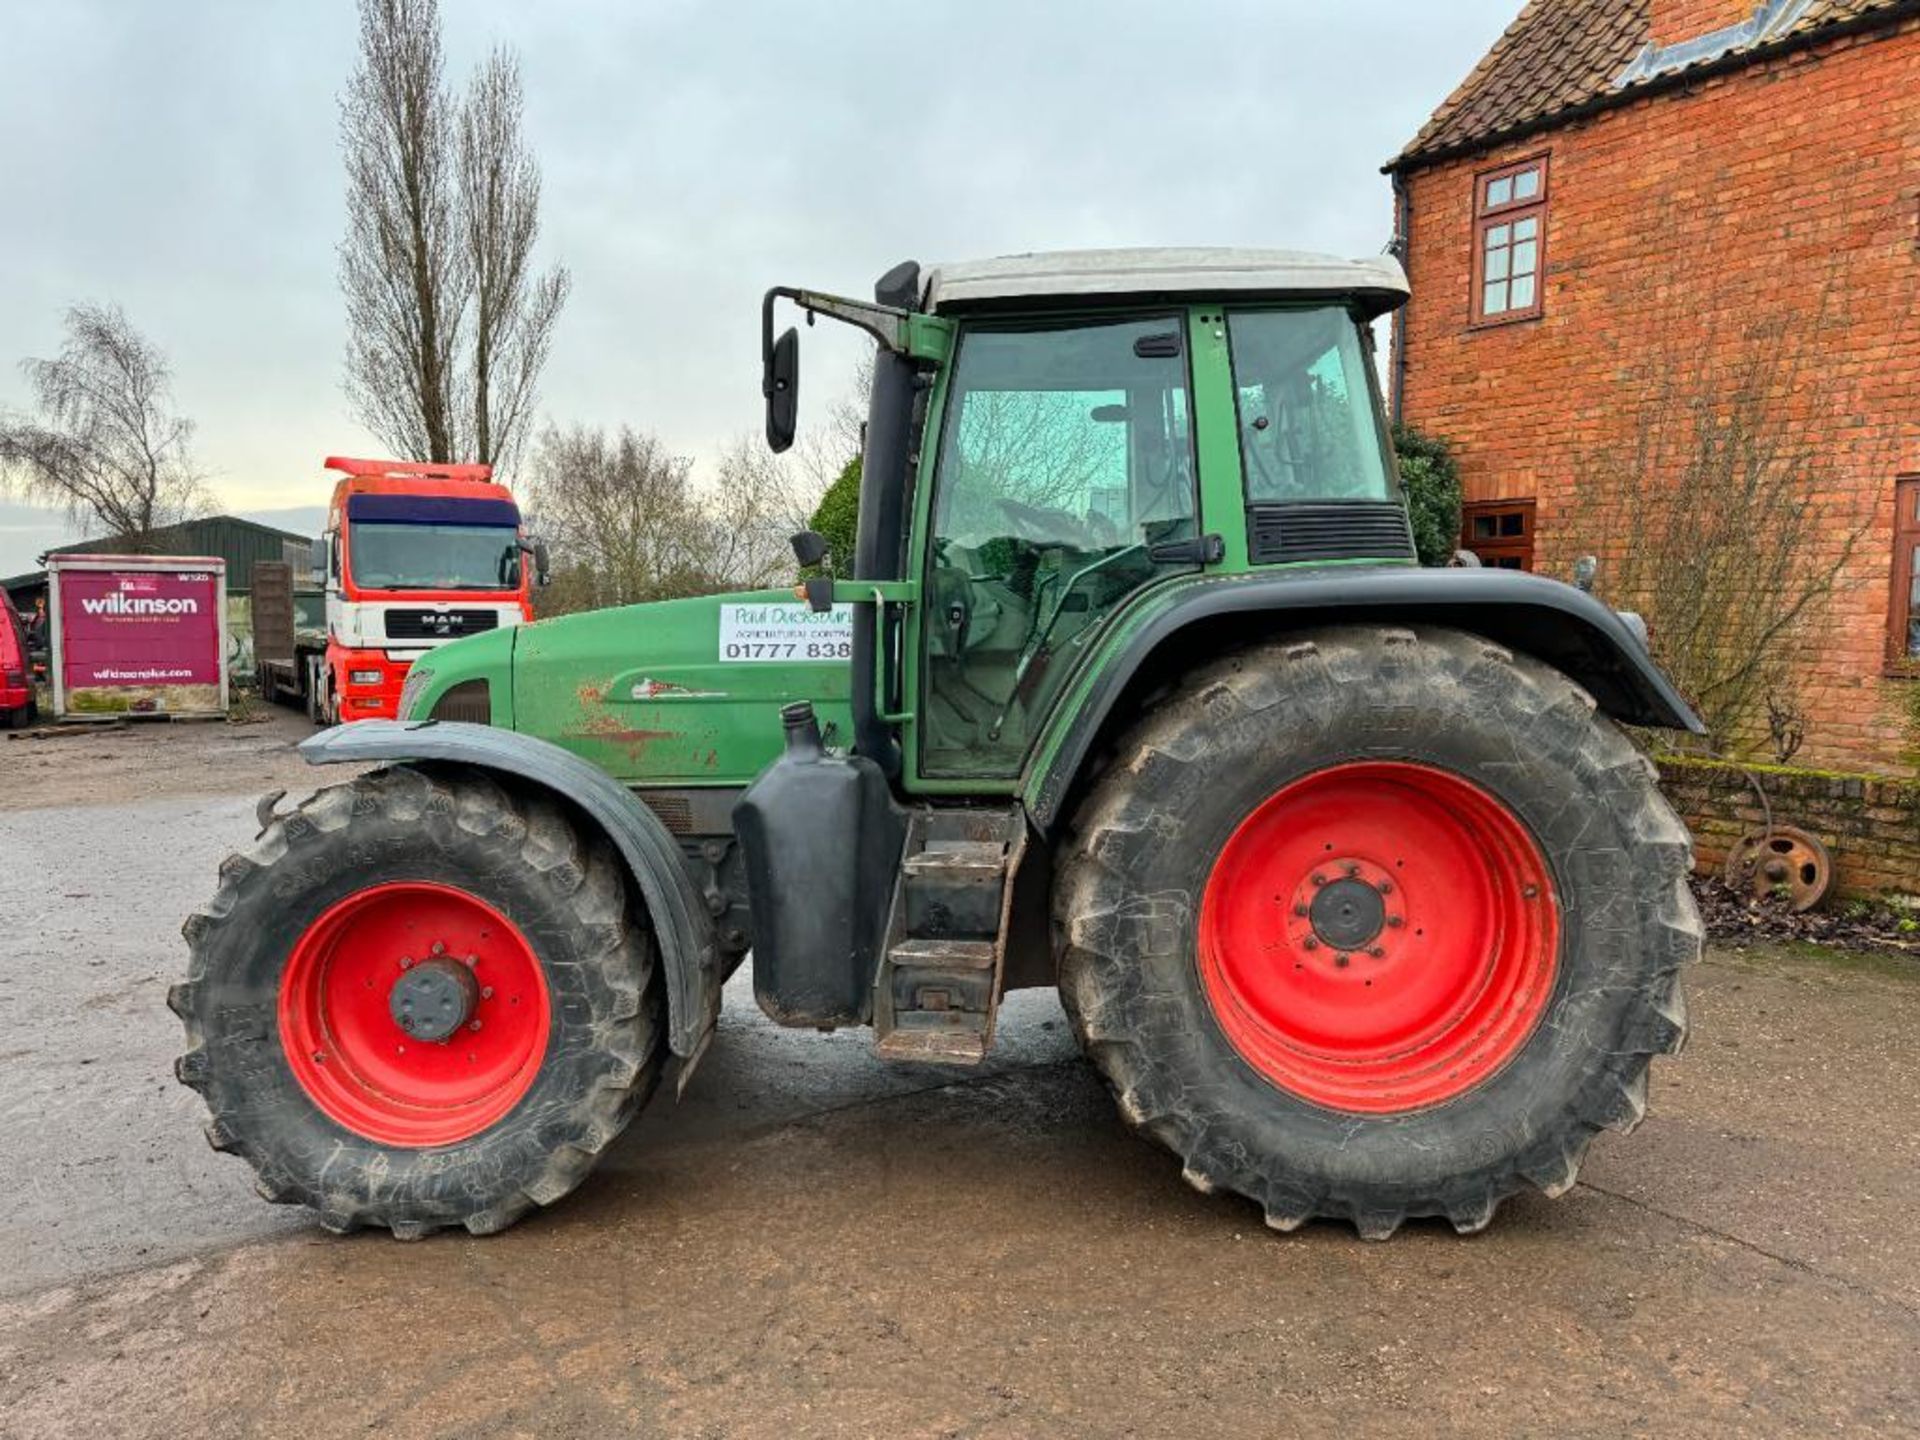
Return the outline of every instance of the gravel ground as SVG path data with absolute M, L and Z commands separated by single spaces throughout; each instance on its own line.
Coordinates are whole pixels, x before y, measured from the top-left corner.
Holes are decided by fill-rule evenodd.
M 266 707 L 247 725 L 214 721 L 156 721 L 106 725 L 45 726 L 30 732 L 0 732 L 0 811 L 74 805 L 117 806 L 162 797 L 240 794 L 255 796 L 277 789 L 317 789 L 319 773 L 300 759 L 293 748 L 315 730 L 303 714 L 281 707 Z
M 1653 1115 L 1634 1137 L 1603 1137 L 1572 1195 L 1519 1198 L 1477 1239 L 1418 1224 L 1382 1246 L 1328 1224 L 1277 1237 L 1245 1203 L 1193 1194 L 1168 1156 L 1126 1134 L 1047 993 L 1013 996 L 993 1065 L 967 1076 L 879 1064 L 862 1038 L 775 1030 L 736 979 L 715 1045 L 680 1101 L 667 1088 L 583 1189 L 557 1208 L 491 1240 L 334 1238 L 253 1196 L 245 1165 L 205 1149 L 196 1099 L 170 1079 L 180 1031 L 162 996 L 185 962 L 177 927 L 225 851 L 253 834 L 252 795 L 312 782 L 288 747 L 305 728 L 288 717 L 258 728 L 187 727 L 0 745 L 0 906 L 8 939 L 0 974 L 0 1436 L 764 1436 L 1565 1435 L 1920 1434 L 1920 1240 L 1909 1215 L 1920 1186 L 1920 979 L 1911 963 L 1768 948 L 1714 952 L 1693 974 L 1694 1044 L 1656 1072 Z

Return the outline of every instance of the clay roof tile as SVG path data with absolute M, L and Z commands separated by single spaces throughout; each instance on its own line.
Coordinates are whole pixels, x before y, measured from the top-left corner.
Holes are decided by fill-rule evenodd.
M 1528 0 L 1518 17 L 1388 168 L 1401 170 L 1424 158 L 1548 124 L 1558 115 L 1617 94 L 1625 97 L 1657 76 L 1625 77 L 1649 42 L 1651 0 Z M 1780 25 L 1757 40 L 1694 62 L 1701 65 L 1736 53 L 1761 58 L 1769 49 L 1805 38 L 1810 33 L 1877 13 L 1918 9 L 1913 0 L 1804 0 L 1804 11 L 1793 19 L 1790 0 Z

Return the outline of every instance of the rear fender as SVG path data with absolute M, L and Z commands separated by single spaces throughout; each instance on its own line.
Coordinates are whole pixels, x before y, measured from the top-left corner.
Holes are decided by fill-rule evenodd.
M 303 758 L 311 765 L 411 761 L 461 765 L 506 775 L 549 791 L 596 826 L 623 856 L 641 893 L 661 953 L 669 1004 L 669 1044 L 675 1054 L 691 1062 L 712 1030 L 719 1009 L 722 972 L 713 926 L 705 905 L 686 870 L 679 845 L 651 810 L 615 779 L 561 747 L 535 737 L 482 725 L 440 722 L 364 721 L 319 733 L 299 746 Z
M 1704 727 L 1621 616 L 1584 591 L 1541 576 L 1499 569 L 1347 568 L 1341 567 L 1195 581 L 1142 596 L 1149 607 L 1123 624 L 1061 710 L 1066 719 L 1052 742 L 1041 749 L 1022 787 L 1031 816 L 1043 831 L 1051 830 L 1098 741 L 1152 686 L 1230 646 L 1321 625 L 1431 624 L 1470 632 L 1551 665 L 1588 690 L 1604 713 L 1623 723 L 1704 733 Z

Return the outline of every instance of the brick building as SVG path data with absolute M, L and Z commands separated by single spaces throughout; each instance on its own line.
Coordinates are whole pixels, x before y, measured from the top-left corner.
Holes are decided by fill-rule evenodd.
M 1807 508 L 1786 554 L 1809 557 L 1799 575 L 1829 575 L 1833 593 L 1769 644 L 1787 667 L 1777 704 L 1805 733 L 1796 764 L 1906 774 L 1920 737 L 1920 501 L 1920 3 L 1901 0 L 1676 0 L 1529 0 L 1515 23 L 1391 165 L 1414 300 L 1396 335 L 1392 393 L 1402 418 L 1455 444 L 1468 491 L 1465 543 L 1487 562 L 1567 574 L 1577 554 L 1600 554 L 1603 595 L 1645 608 L 1645 595 L 1607 591 L 1607 578 L 1635 572 L 1636 558 L 1664 545 L 1668 571 L 1684 571 L 1692 558 L 1673 532 L 1714 526 L 1683 502 L 1734 449 L 1793 465 Z M 1723 738 L 1767 759 L 1768 726 L 1757 697 Z M 1751 556 L 1746 564 L 1776 595 L 1790 589 Z

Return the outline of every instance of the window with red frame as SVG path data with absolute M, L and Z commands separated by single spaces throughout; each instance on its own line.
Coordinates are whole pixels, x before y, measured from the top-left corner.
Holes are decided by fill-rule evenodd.
M 1888 662 L 1904 672 L 1920 674 L 1920 476 L 1909 476 L 1896 481 L 1896 510 L 1894 532 L 1894 559 L 1889 610 Z
M 1548 186 L 1548 158 L 1541 156 L 1482 173 L 1476 177 L 1473 313 L 1476 324 L 1490 324 L 1535 318 L 1542 313 Z
M 1461 548 L 1476 554 L 1485 567 L 1524 570 L 1533 569 L 1535 501 L 1470 502 L 1463 509 L 1463 530 Z

